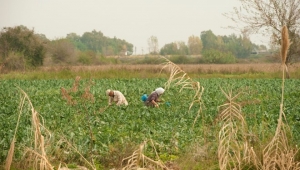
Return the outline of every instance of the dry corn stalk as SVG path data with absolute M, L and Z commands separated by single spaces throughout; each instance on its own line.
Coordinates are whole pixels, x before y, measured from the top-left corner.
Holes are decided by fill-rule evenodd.
M 225 93 L 223 89 L 221 89 L 223 93 L 227 99 L 227 103 L 219 107 L 220 111 L 219 116 L 218 114 L 218 119 L 221 123 L 221 128 L 219 132 L 219 143 L 218 150 L 219 166 L 220 170 L 235 169 L 242 169 L 244 164 L 249 161 L 250 157 L 249 149 L 249 145 L 246 137 L 247 129 L 247 125 L 241 111 L 241 107 L 235 100 L 240 94 L 233 95 L 232 91 Z
M 123 159 L 122 162 L 127 162 L 127 164 L 121 169 L 124 170 L 135 170 L 148 169 L 152 169 L 149 167 L 153 166 L 157 168 L 154 169 L 159 169 L 168 170 L 168 167 L 165 166 L 162 161 L 160 161 L 153 143 L 151 139 L 150 141 L 151 142 L 153 149 L 154 147 L 157 157 L 158 161 L 153 160 L 145 155 L 144 154 L 144 150 L 146 146 L 147 142 L 148 141 L 144 141 L 139 147 L 136 151 L 134 151 L 132 155 L 128 157 Z
M 73 87 L 69 89 L 68 90 L 62 87 L 61 88 L 61 92 L 62 98 L 66 100 L 69 105 L 76 105 L 79 101 L 75 99 L 74 98 L 73 94 L 78 92 L 78 89 L 80 85 L 79 83 L 81 78 L 78 75 L 75 79 L 74 84 L 73 82 Z M 87 85 L 86 85 L 84 89 L 84 93 L 81 95 L 81 99 L 84 99 L 84 101 L 91 101 L 93 104 L 95 101 L 95 99 L 93 95 L 90 91 L 91 85 L 93 85 L 93 83 L 91 79 L 90 80 Z
M 281 44 L 281 52 L 282 64 L 285 65 L 288 51 L 290 44 L 289 36 L 288 34 L 288 30 L 286 26 L 285 25 L 282 29 L 281 33 L 282 37 Z
M 22 97 L 21 98 L 19 107 L 19 111 L 17 123 L 14 134 L 10 147 L 5 163 L 5 170 L 9 170 L 10 169 L 13 158 L 15 146 L 16 139 L 16 135 L 19 125 L 20 119 L 25 101 L 25 96 L 24 96 Z
M 47 157 L 45 149 L 45 142 L 44 137 L 41 132 L 41 127 L 46 130 L 40 122 L 38 113 L 34 108 L 27 94 L 20 88 L 19 88 L 21 92 L 23 95 L 22 101 L 20 107 L 20 111 L 16 129 L 14 137 L 12 141 L 11 148 L 10 148 L 6 164 L 6 166 L 5 166 L 7 170 L 10 169 L 10 165 L 12 161 L 14 149 L 15 137 L 20 118 L 24 105 L 26 98 L 30 106 L 32 114 L 32 126 L 34 134 L 34 149 L 32 149 L 28 150 L 33 154 L 28 154 L 32 156 L 30 160 L 34 169 L 45 170 L 52 170 L 53 168 Z M 25 151 L 25 156 L 27 152 L 28 153 L 29 152 Z M 50 134 L 48 131 L 47 132 Z
M 178 86 L 180 86 L 181 87 L 179 91 L 180 92 L 184 89 L 189 89 L 194 91 L 196 93 L 195 94 L 191 103 L 189 107 L 189 111 L 195 103 L 199 105 L 199 108 L 193 124 L 193 128 L 195 124 L 195 123 L 202 111 L 202 100 L 201 100 L 204 89 L 200 84 L 199 82 L 195 81 L 188 76 L 187 73 L 178 66 L 166 58 L 164 57 L 162 57 L 166 62 L 162 64 L 164 65 L 162 69 L 168 69 L 170 73 L 169 79 L 168 80 L 165 84 L 165 89 L 167 89 L 171 87 L 171 85 Z
M 282 92 L 281 99 L 279 116 L 277 126 L 274 137 L 272 139 L 270 143 L 264 148 L 263 153 L 263 169 L 274 169 L 278 168 L 284 170 L 296 169 L 300 169 L 300 167 L 299 163 L 294 160 L 295 156 L 299 149 L 295 150 L 290 148 L 287 137 L 287 132 L 290 132 L 289 127 L 283 122 L 286 122 L 286 119 L 284 111 L 284 79 L 285 81 L 284 75 L 284 71 L 287 70 L 286 64 L 285 64 L 289 47 L 290 45 L 289 39 L 288 30 L 286 26 L 284 26 L 281 33 L 282 37 L 281 46 L 281 51 L 282 65 L 285 67 L 281 70 L 283 71 L 282 82 Z
M 288 29 L 285 25 L 282 29 L 281 34 L 282 38 L 281 43 L 281 49 L 280 53 L 281 51 L 282 67 L 284 68 L 283 71 L 283 82 L 284 80 L 284 69 L 289 77 L 288 71 L 289 73 L 286 63 L 287 56 L 290 45 L 289 35 L 288 33 Z
M 63 142 L 67 143 L 69 147 L 73 149 L 76 153 L 80 155 L 80 157 L 84 160 L 87 165 L 89 165 L 89 166 L 92 170 L 96 170 L 96 168 L 93 162 L 93 159 L 92 162 L 90 162 L 80 153 L 76 147 L 71 144 L 68 140 L 63 137 L 62 136 L 61 142 Z

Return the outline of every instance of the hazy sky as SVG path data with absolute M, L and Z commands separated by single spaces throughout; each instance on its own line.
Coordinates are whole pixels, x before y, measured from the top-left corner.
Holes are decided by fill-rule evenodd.
M 200 36 L 201 31 L 212 30 L 215 35 L 229 35 L 233 33 L 239 35 L 239 33 L 225 27 L 234 24 L 221 14 L 233 11 L 233 7 L 239 7 L 239 0 L 0 0 L 0 28 L 7 27 L 12 27 L 20 25 L 24 25 L 30 29 L 34 29 L 36 33 L 45 34 L 48 39 L 64 38 L 69 33 L 75 33 L 81 36 L 85 32 L 91 32 L 92 30 L 101 31 L 105 36 L 113 38 L 115 36 L 120 39 L 123 39 L 132 44 L 136 47 L 137 53 L 141 53 L 143 48 L 144 53 L 148 53 L 148 47 L 147 40 L 152 36 L 157 37 L 160 48 L 169 43 L 177 41 L 183 41 L 187 43 L 188 37 L 192 35 Z M 264 44 L 260 40 L 251 37 L 251 41 L 258 44 Z

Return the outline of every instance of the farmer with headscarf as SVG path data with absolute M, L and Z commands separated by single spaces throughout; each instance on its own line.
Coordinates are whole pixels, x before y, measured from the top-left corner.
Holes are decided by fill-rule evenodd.
M 115 102 L 117 106 L 123 105 L 127 106 L 128 104 L 128 103 L 125 97 L 120 91 L 108 89 L 107 91 L 106 89 L 106 94 L 108 97 L 108 104 L 111 105 L 112 105 L 113 102 Z
M 159 87 L 160 88 L 154 89 L 156 90 L 152 92 L 144 103 L 145 103 L 146 106 L 157 107 L 159 107 L 158 102 L 162 102 L 161 101 L 159 98 L 164 92 L 165 90 L 163 88 Z

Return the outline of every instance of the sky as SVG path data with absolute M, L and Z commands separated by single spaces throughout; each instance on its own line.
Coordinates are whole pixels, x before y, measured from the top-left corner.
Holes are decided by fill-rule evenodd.
M 72 33 L 82 36 L 84 32 L 101 31 L 106 37 L 123 39 L 128 42 L 134 45 L 137 54 L 142 54 L 149 53 L 147 40 L 154 35 L 158 40 L 159 49 L 166 44 L 178 41 L 182 41 L 187 44 L 188 37 L 193 36 L 200 36 L 201 32 L 210 30 L 216 35 L 229 35 L 233 34 L 240 35 L 240 33 L 227 27 L 235 24 L 222 14 L 232 12 L 234 7 L 240 7 L 239 0 L 0 0 L 0 30 L 4 27 L 13 27 L 23 25 L 30 29 L 34 29 L 35 33 L 43 34 L 50 40 L 65 38 L 67 34 Z M 266 45 L 268 42 L 262 40 L 257 34 L 249 37 L 253 43 Z

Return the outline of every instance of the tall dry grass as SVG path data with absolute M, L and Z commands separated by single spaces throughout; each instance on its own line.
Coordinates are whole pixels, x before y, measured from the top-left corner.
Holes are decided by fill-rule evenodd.
M 96 79 L 103 78 L 168 78 L 169 74 L 168 72 L 161 72 L 161 65 L 157 64 L 140 64 L 134 65 L 117 64 L 113 65 L 85 66 L 64 66 L 42 67 L 38 69 L 32 70 L 28 70 L 24 72 L 10 72 L 6 74 L 0 74 L 0 79 L 25 79 L 29 80 L 36 79 L 72 79 L 77 76 L 84 78 L 90 78 L 92 77 Z M 281 78 L 281 73 L 279 70 L 281 66 L 281 63 L 256 63 L 244 64 L 179 64 L 178 66 L 193 78 L 210 78 L 219 77 L 242 78 Z M 300 78 L 300 63 L 294 63 L 291 65 L 289 65 L 289 72 L 291 77 L 296 78 Z
M 14 151 L 16 139 L 16 135 L 20 120 L 20 117 L 23 110 L 23 107 L 25 107 L 25 101 L 28 101 L 29 106 L 31 110 L 31 116 L 32 128 L 34 136 L 33 142 L 34 146 L 29 147 L 25 147 L 24 156 L 26 159 L 28 163 L 28 165 L 24 165 L 30 167 L 34 169 L 45 170 L 53 170 L 53 167 L 50 162 L 46 154 L 45 141 L 44 135 L 42 134 L 41 129 L 42 128 L 47 132 L 48 132 L 48 136 L 52 136 L 51 135 L 47 130 L 40 121 L 38 113 L 34 108 L 27 94 L 20 88 L 19 89 L 23 95 L 20 105 L 19 110 L 20 108 L 17 124 L 15 130 L 15 132 L 8 155 L 6 161 L 5 169 L 8 170 L 10 169 L 13 158 Z
M 286 67 L 285 63 L 290 43 L 288 35 L 288 30 L 285 25 L 282 30 L 281 54 L 282 64 L 282 87 L 281 101 L 279 109 L 279 116 L 275 133 L 270 142 L 266 145 L 261 153 L 254 150 L 247 139 L 247 126 L 242 113 L 240 105 L 233 101 L 238 95 L 233 96 L 231 91 L 227 93 L 223 92 L 226 97 L 228 102 L 220 107 L 225 107 L 218 116 L 221 127 L 219 133 L 219 144 L 218 149 L 219 167 L 221 170 L 234 169 L 242 169 L 245 167 L 252 167 L 256 169 L 263 170 L 276 169 L 285 170 L 300 169 L 300 162 L 295 161 L 295 156 L 298 151 L 298 149 L 292 146 L 290 146 L 288 138 L 290 131 L 284 112 L 284 84 Z
M 138 149 L 133 152 L 133 154 L 128 157 L 123 159 L 122 162 L 123 164 L 123 161 L 126 165 L 123 166 L 122 170 L 160 170 L 158 169 L 165 170 L 169 170 L 169 168 L 160 160 L 157 152 L 155 148 L 154 144 L 152 140 L 147 140 L 140 144 L 138 148 Z M 150 143 L 151 147 L 154 149 L 156 157 L 156 160 L 154 160 L 148 157 L 144 154 L 144 151 L 147 146 L 148 143 Z
M 53 146 L 51 139 L 51 133 L 44 125 L 40 120 L 40 116 L 38 112 L 34 108 L 32 103 L 29 97 L 26 92 L 19 88 L 22 95 L 20 102 L 18 118 L 14 134 L 8 154 L 6 159 L 5 166 L 5 170 L 10 170 L 13 162 L 14 158 L 13 159 L 14 154 L 16 139 L 16 135 L 18 130 L 20 119 L 24 109 L 24 107 L 29 106 L 31 113 L 31 122 L 32 130 L 34 138 L 32 140 L 33 146 L 24 146 L 23 156 L 22 160 L 17 160 L 23 163 L 18 167 L 23 169 L 46 170 L 51 170 L 55 169 L 54 165 L 51 162 L 47 153 L 51 153 L 51 146 Z M 93 163 L 84 158 L 84 156 L 67 140 L 63 138 L 63 141 L 58 141 L 58 143 L 65 143 L 79 155 L 91 169 L 96 170 L 96 169 Z M 72 88 L 69 90 L 76 92 L 78 89 L 80 77 L 77 77 Z M 89 88 L 86 88 L 84 93 L 82 97 L 89 100 L 93 100 L 89 94 Z M 60 165 L 57 169 L 66 169 Z
M 268 73 L 277 73 L 281 67 L 281 63 L 239 63 L 235 64 L 176 64 L 188 74 L 193 73 L 200 73 L 204 74 L 209 73 L 221 73 L 230 74 L 237 73 L 235 74 L 248 73 L 257 73 L 261 72 Z M 138 72 L 159 73 L 161 70 L 161 65 L 145 64 L 127 65 L 129 64 L 116 64 L 112 65 L 88 66 L 66 66 L 64 67 L 60 66 L 54 67 L 41 67 L 39 71 L 52 72 L 58 72 L 64 70 L 69 70 L 76 73 L 77 72 L 85 71 L 90 72 L 95 72 L 99 71 L 102 72 L 115 70 L 116 71 L 120 70 L 134 72 Z M 291 67 L 291 72 L 294 72 L 300 68 L 300 63 L 294 63 Z
M 12 141 L 10 147 L 5 163 L 5 170 L 9 170 L 11 166 L 13 158 L 15 146 L 16 138 L 16 134 L 19 126 L 21 114 L 22 114 L 22 110 L 24 105 L 25 99 L 25 97 L 22 97 L 20 101 L 19 110 L 18 118 L 14 133 Z
M 286 61 L 288 51 L 290 44 L 287 26 L 284 26 L 282 29 L 281 55 L 282 63 L 282 90 L 280 108 L 278 122 L 275 134 L 270 143 L 264 148 L 263 153 L 263 162 L 262 169 L 273 169 L 278 168 L 283 170 L 288 169 L 300 169 L 300 163 L 295 161 L 294 158 L 299 149 L 289 146 L 289 142 L 287 137 L 287 133 L 290 133 L 289 127 L 287 123 L 284 111 L 284 89 L 285 77 L 284 77 L 286 69 L 285 61 Z
M 248 151 L 249 149 L 249 143 L 247 139 L 247 124 L 242 114 L 241 107 L 236 101 L 236 100 L 242 93 L 233 94 L 232 90 L 226 93 L 222 88 L 221 90 L 226 97 L 227 102 L 219 107 L 220 111 L 217 118 L 220 123 L 221 121 L 221 127 L 219 133 L 218 156 L 219 160 L 219 166 L 221 170 L 230 169 L 243 169 L 243 166 L 249 162 L 250 156 Z
M 170 86 L 179 86 L 180 88 L 179 92 L 180 92 L 184 89 L 193 90 L 194 94 L 192 101 L 189 107 L 189 111 L 196 104 L 199 108 L 197 114 L 194 120 L 193 127 L 194 128 L 195 123 L 198 118 L 202 112 L 202 102 L 201 98 L 204 91 L 204 87 L 199 85 L 201 84 L 197 81 L 195 81 L 190 77 L 189 77 L 187 73 L 177 65 L 172 62 L 168 59 L 164 57 L 162 58 L 166 61 L 161 65 L 163 65 L 162 70 L 167 70 L 170 74 L 168 79 L 166 83 L 165 84 L 165 89 L 168 89 L 172 87 Z

